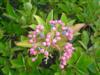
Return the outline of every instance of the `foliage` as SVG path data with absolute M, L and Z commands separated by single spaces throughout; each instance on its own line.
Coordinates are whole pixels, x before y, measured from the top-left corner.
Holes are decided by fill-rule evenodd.
M 34 75 L 32 74 L 39 75 L 86 75 L 100 75 L 100 32 L 100 14 L 100 0 L 52 0 L 54 1 L 50 0 L 0 0 L 0 75 Z M 72 41 L 76 50 L 75 51 L 72 57 L 68 62 L 68 64 L 64 70 L 62 70 L 58 68 L 59 66 L 58 60 L 56 60 L 56 63 L 47 68 L 39 66 L 39 65 L 41 62 L 42 56 L 38 59 L 41 59 L 33 63 L 29 54 L 28 47 L 30 47 L 30 46 L 27 42 L 27 35 L 29 31 L 34 30 L 37 24 L 44 24 L 46 28 L 45 33 L 50 29 L 48 21 L 54 19 L 60 19 L 65 23 L 73 28 L 77 31 L 79 31 L 79 32 L 75 34 L 74 40 Z M 80 26 L 84 25 L 86 26 L 82 27 Z M 80 29 L 77 28 L 81 27 Z

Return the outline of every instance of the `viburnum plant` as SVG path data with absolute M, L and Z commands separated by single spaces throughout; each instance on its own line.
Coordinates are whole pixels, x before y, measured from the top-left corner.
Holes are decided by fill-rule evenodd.
M 51 54 L 50 52 L 52 51 L 48 50 L 51 48 L 52 50 L 55 49 L 58 51 L 59 51 L 60 55 L 59 60 L 60 60 L 60 64 L 59 65 L 61 69 L 65 69 L 64 68 L 67 64 L 68 60 L 72 57 L 73 51 L 75 50 L 72 43 L 71 42 L 73 39 L 73 33 L 74 33 L 72 29 L 68 26 L 67 26 L 60 20 L 50 20 L 50 31 L 48 31 L 45 35 L 44 32 L 45 29 L 44 25 L 40 25 L 40 24 L 36 26 L 35 30 L 30 32 L 28 36 L 29 38 L 29 43 L 33 45 L 32 46 L 29 50 L 30 55 L 34 56 L 33 57 L 32 60 L 34 63 L 37 59 L 38 61 L 38 56 L 41 54 L 43 54 L 46 59 L 45 60 L 47 63 L 47 60 Z

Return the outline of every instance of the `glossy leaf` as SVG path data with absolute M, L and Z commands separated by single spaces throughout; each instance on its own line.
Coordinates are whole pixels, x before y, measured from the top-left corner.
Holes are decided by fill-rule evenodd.
M 46 23 L 49 23 L 50 20 L 53 20 L 53 10 L 51 10 L 48 15 L 46 21 Z

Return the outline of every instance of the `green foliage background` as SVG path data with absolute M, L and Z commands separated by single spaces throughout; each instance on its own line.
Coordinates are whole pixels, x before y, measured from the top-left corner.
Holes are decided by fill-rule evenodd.
M 100 75 L 100 0 L 52 0 L 54 1 L 50 0 L 0 0 L 0 75 Z M 15 43 L 17 41 L 23 41 L 27 40 L 27 36 L 28 32 L 35 28 L 35 25 L 39 23 L 42 24 L 44 24 L 47 29 L 45 32 L 50 28 L 48 22 L 52 19 L 60 19 L 64 22 L 69 25 L 73 25 L 77 23 L 85 23 L 86 25 L 86 27 L 81 29 L 78 36 L 75 36 L 75 38 L 73 41 L 73 43 L 76 49 L 72 57 L 68 63 L 68 66 L 63 70 L 61 70 L 57 67 L 59 67 L 59 63 L 57 61 L 55 65 L 54 63 L 50 68 L 41 68 L 38 66 L 41 61 L 41 58 L 37 61 L 35 63 L 31 62 L 31 59 L 29 55 L 28 56 L 28 51 L 27 44 L 22 47 L 16 46 Z

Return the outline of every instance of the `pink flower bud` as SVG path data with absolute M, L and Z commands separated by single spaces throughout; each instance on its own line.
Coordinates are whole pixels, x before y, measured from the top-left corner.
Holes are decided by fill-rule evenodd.
M 34 45 L 31 47 L 35 49 L 35 48 L 38 46 Z
M 60 20 L 58 20 L 57 23 L 61 24 L 63 22 Z
M 33 37 L 34 38 L 37 36 L 34 34 Z
M 56 37 L 57 40 L 61 40 L 61 37 Z
M 62 22 L 63 23 L 59 23 L 63 26 L 66 25 Z
M 49 23 L 51 24 L 55 24 L 55 21 L 51 20 L 50 21 Z
M 47 58 L 49 54 L 48 51 L 45 51 L 44 54 Z
M 37 55 L 37 51 L 34 50 L 32 54 L 33 55 Z
M 61 64 L 60 67 L 62 69 L 64 69 L 64 65 Z
M 43 30 L 44 28 L 43 24 L 42 26 L 41 24 L 40 29 Z
M 36 29 L 36 32 L 39 33 L 41 31 L 38 29 Z
M 32 58 L 32 62 L 35 62 L 36 60 L 36 58 Z
M 46 38 L 46 42 L 49 42 L 51 40 L 48 38 Z
M 31 56 L 32 55 L 34 50 L 34 48 L 31 48 L 30 51 Z
M 49 34 L 47 34 L 47 38 L 50 38 L 52 36 Z
M 65 34 L 68 38 L 69 34 L 67 31 Z
M 62 55 L 65 57 L 67 57 L 67 53 L 66 52 Z
M 29 34 L 28 37 L 31 38 L 32 38 L 32 34 Z
M 30 38 L 29 43 L 33 43 L 33 39 L 31 39 Z
M 67 57 L 63 56 L 62 55 L 61 60 L 66 60 L 66 58 Z
M 33 51 L 34 49 L 35 48 L 30 48 L 30 51 Z
M 41 43 L 44 45 L 42 46 L 46 46 L 46 42 Z
M 60 36 L 60 32 L 56 32 L 56 36 Z
M 66 60 L 65 60 L 61 63 L 64 65 L 66 65 Z
M 44 49 L 42 48 L 40 51 L 40 53 L 44 53 Z
M 68 27 L 62 26 L 62 30 L 66 30 L 67 28 Z
M 72 44 L 71 43 L 67 43 L 68 48 L 69 47 L 72 47 Z
M 53 39 L 52 43 L 54 44 L 58 41 L 56 39 Z
M 68 40 L 72 40 L 73 39 L 73 35 L 69 35 L 68 37 L 67 35 Z
M 56 27 L 51 28 L 55 31 L 56 31 Z
M 36 35 L 38 33 L 35 31 L 33 31 L 33 35 Z
M 48 47 L 49 46 L 52 44 L 49 42 L 46 43 Z

